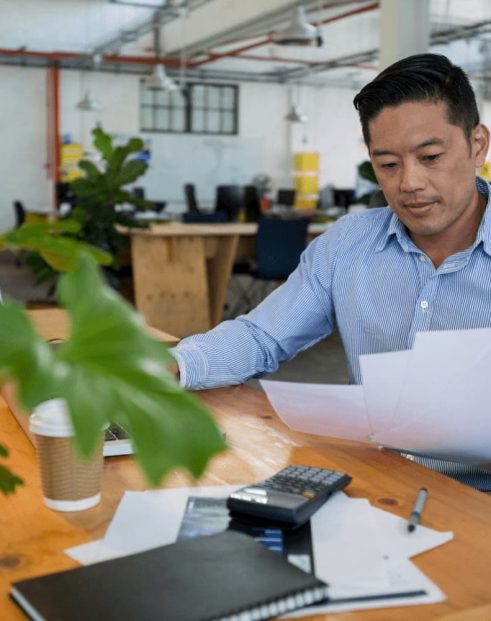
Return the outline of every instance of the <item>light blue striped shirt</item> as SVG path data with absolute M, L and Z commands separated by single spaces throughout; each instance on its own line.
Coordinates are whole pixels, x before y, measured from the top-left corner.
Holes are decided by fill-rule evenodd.
M 410 239 L 403 224 L 389 208 L 372 209 L 343 217 L 309 245 L 301 257 L 300 264 L 287 281 L 251 312 L 234 320 L 223 322 L 209 332 L 185 338 L 173 351 L 179 365 L 182 386 L 199 389 L 242 383 L 253 376 L 274 372 L 278 366 L 338 329 L 346 351 L 350 382 L 361 383 L 359 355 L 410 349 L 418 331 L 491 327 L 491 215 L 489 184 L 478 178 L 477 189 L 489 199 L 474 244 L 466 250 L 450 256 L 436 269 L 428 258 Z

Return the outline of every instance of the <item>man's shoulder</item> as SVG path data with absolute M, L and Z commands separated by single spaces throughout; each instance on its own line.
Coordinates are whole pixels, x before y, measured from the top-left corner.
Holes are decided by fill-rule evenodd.
M 393 213 L 388 207 L 382 207 L 378 208 L 372 208 L 348 214 L 340 219 L 326 232 L 337 237 L 339 241 L 359 238 L 367 240 L 367 237 L 379 237 L 381 234 L 386 235 L 389 229 Z

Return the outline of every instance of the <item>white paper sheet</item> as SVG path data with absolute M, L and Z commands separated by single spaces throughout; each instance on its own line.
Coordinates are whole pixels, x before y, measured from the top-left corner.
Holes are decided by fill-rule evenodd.
M 362 377 L 363 390 L 368 418 L 372 433 L 380 432 L 387 429 L 395 416 L 396 409 L 399 403 L 404 384 L 407 378 L 407 369 L 410 362 L 412 352 L 408 350 L 391 352 L 381 354 L 365 355 L 360 356 L 360 365 Z
M 321 606 L 314 606 L 296 611 L 288 615 L 288 618 L 292 618 L 311 615 L 369 609 L 430 604 L 436 603 L 446 600 L 446 595 L 424 573 L 408 560 L 402 559 L 388 564 L 389 586 L 382 591 L 376 592 L 370 590 L 348 591 L 344 593 L 343 600 L 340 596 L 339 601 L 332 601 Z M 411 597 L 408 593 L 415 593 Z
M 361 441 L 369 441 L 371 430 L 366 412 L 363 390 L 363 386 L 327 385 L 261 380 L 261 384 L 271 404 L 282 420 L 291 428 L 297 431 Z
M 364 384 L 356 386 L 320 385 L 265 381 L 261 383 L 273 407 L 285 424 L 297 431 L 367 442 L 429 456 L 474 464 L 491 462 L 491 418 L 488 413 L 488 405 L 491 401 L 491 383 L 488 378 L 491 365 L 491 327 L 475 330 L 427 332 L 417 334 L 413 350 L 361 356 L 360 361 Z
M 348 598 L 347 602 L 331 603 L 315 610 L 322 612 L 429 603 L 445 599 L 440 590 L 406 559 L 450 540 L 453 533 L 442 533 L 419 526 L 413 534 L 407 535 L 406 520 L 373 507 L 364 499 L 353 499 L 338 491 L 312 516 L 311 521 L 316 575 L 331 585 L 331 597 Z M 189 496 L 227 497 L 237 486 L 218 487 L 185 488 L 138 492 L 126 492 L 103 539 L 66 550 L 67 554 L 85 565 L 149 549 L 175 541 Z M 393 593 L 424 590 L 421 595 L 394 600 Z M 352 601 L 353 599 L 377 594 L 391 596 L 384 599 Z

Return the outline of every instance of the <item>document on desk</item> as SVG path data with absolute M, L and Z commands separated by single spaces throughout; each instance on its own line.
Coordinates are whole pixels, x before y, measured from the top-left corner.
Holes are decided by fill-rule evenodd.
M 472 330 L 427 332 L 417 334 L 412 350 L 360 356 L 362 385 L 322 385 L 262 380 L 261 384 L 271 404 L 282 420 L 291 428 L 298 431 L 372 443 L 422 455 L 474 464 L 491 462 L 491 418 L 488 413 L 488 405 L 491 400 L 491 383 L 488 378 L 491 365 L 491 328 Z
M 444 599 L 443 593 L 409 561 L 411 557 L 443 544 L 452 538 L 452 533 L 442 533 L 420 525 L 414 533 L 407 534 L 407 520 L 373 507 L 364 499 L 351 499 L 342 492 L 338 492 L 311 517 L 312 546 L 316 576 L 329 583 L 332 601 L 309 613 L 416 604 L 433 603 Z M 150 549 L 177 540 L 189 497 L 226 498 L 237 486 L 158 490 L 145 492 L 126 492 L 103 539 L 67 550 L 68 554 L 83 564 L 89 564 Z

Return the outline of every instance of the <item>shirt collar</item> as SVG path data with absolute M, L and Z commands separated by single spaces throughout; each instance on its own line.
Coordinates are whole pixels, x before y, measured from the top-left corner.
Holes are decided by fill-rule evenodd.
M 474 242 L 471 248 L 474 248 L 482 242 L 484 251 L 491 256 L 491 184 L 479 177 L 476 177 L 476 184 L 477 190 L 487 199 L 487 204 Z M 417 248 L 409 237 L 405 226 L 399 219 L 395 213 L 392 213 L 387 229 L 381 240 L 376 248 L 376 252 L 384 250 L 387 244 L 391 238 L 395 237 L 399 243 L 402 249 L 406 252 L 417 250 Z

